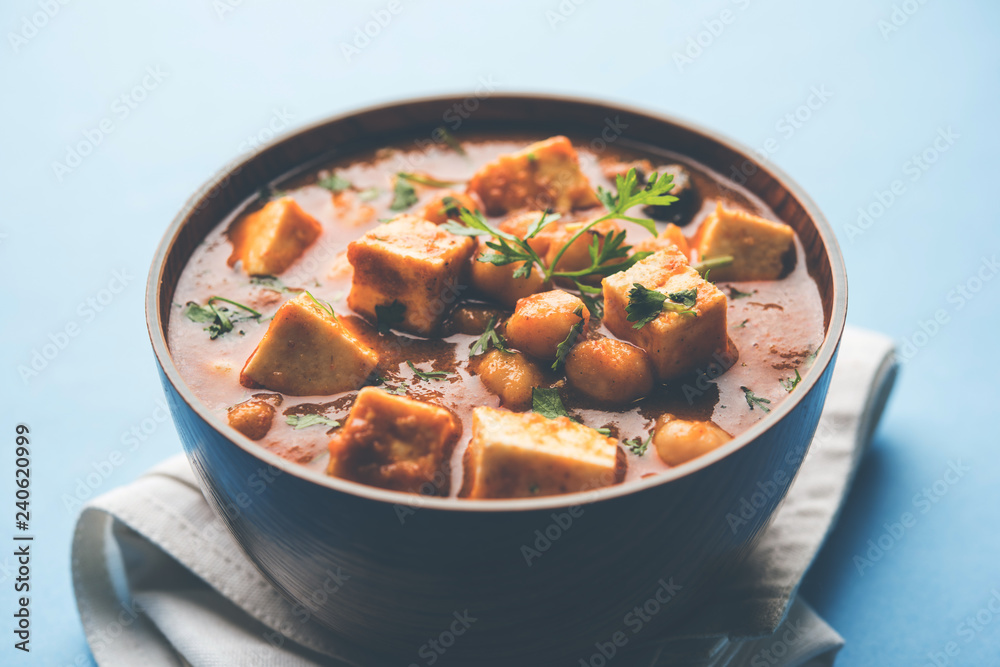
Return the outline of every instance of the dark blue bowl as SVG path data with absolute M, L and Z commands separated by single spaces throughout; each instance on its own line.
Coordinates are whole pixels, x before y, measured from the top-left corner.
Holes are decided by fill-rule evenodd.
M 578 664 L 619 631 L 633 647 L 682 621 L 750 551 L 786 493 L 811 442 L 826 395 L 846 315 L 847 287 L 842 257 L 829 225 L 808 197 L 775 167 L 758 163 L 749 149 L 689 123 L 608 103 L 528 95 L 472 96 L 412 100 L 360 111 L 309 126 L 224 169 L 194 195 L 172 223 L 154 259 L 147 288 L 147 324 L 175 424 L 204 493 L 247 556 L 275 587 L 341 638 L 384 656 L 379 662 L 469 665 Z M 455 110 L 467 110 L 464 131 L 547 132 L 599 137 L 609 119 L 626 124 L 629 142 L 674 150 L 726 175 L 743 174 L 746 186 L 797 231 L 823 300 L 827 336 L 811 369 L 795 391 L 759 423 L 718 450 L 664 474 L 590 493 L 503 501 L 465 501 L 409 496 L 318 474 L 262 449 L 205 408 L 183 381 L 168 352 L 164 328 L 177 279 L 193 250 L 216 224 L 263 185 L 313 164 L 406 138 L 427 137 Z M 735 514 L 746 520 L 735 528 L 726 517 Z

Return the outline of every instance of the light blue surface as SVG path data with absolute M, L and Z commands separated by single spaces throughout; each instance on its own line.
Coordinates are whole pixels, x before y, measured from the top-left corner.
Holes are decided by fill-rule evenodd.
M 163 230 L 185 200 L 208 176 L 248 147 L 247 139 L 289 114 L 291 127 L 382 100 L 478 88 L 486 80 L 500 92 L 524 90 L 598 96 L 694 119 L 755 147 L 767 146 L 773 160 L 810 192 L 840 234 L 851 282 L 849 321 L 922 345 L 905 366 L 888 412 L 837 529 L 805 586 L 808 598 L 847 641 L 839 665 L 925 665 L 936 652 L 939 664 L 1000 664 L 1000 620 L 993 615 L 978 631 L 959 625 L 985 607 L 1000 587 L 1000 462 L 996 424 L 1000 278 L 974 284 L 983 261 L 1000 253 L 1000 223 L 995 212 L 1000 96 L 1000 4 L 927 0 L 823 3 L 773 2 L 650 3 L 638 20 L 610 1 L 507 2 L 491 13 L 482 2 L 400 2 L 398 14 L 348 61 L 341 46 L 390 2 L 287 3 L 229 0 L 234 10 L 220 14 L 226 0 L 127 3 L 96 0 L 64 5 L 16 50 L 9 33 L 21 33 L 46 2 L 9 0 L 0 12 L 0 90 L 4 90 L 0 153 L 0 264 L 3 433 L 0 485 L 7 509 L 0 537 L 8 545 L 13 517 L 13 429 L 18 421 L 31 425 L 33 448 L 33 639 L 30 657 L 12 649 L 10 556 L 0 556 L 0 634 L 4 664 L 90 665 L 70 588 L 69 547 L 76 509 L 66 499 L 115 488 L 180 448 L 171 424 L 157 422 L 160 392 L 142 316 L 145 273 Z M 113 130 L 60 181 L 52 165 L 108 118 Z M 79 330 L 36 376 L 24 381 L 17 370 L 72 322 Z M 871 567 L 857 561 L 905 511 L 916 519 Z M 905 189 L 866 230 L 848 228 L 898 178 Z M 958 136 L 924 173 L 906 165 L 949 128 Z M 932 504 L 914 497 L 944 478 L 952 460 L 970 468 Z M 809 100 L 814 88 L 829 94 L 799 126 L 781 121 Z M 119 100 L 159 67 L 163 80 L 148 78 L 134 109 Z M 705 46 L 689 64 L 674 59 L 700 37 Z M 919 334 L 939 310 L 943 322 L 932 337 Z M 954 289 L 971 281 L 978 290 L 962 303 Z M 890 21 L 896 4 L 898 29 L 883 36 L 879 21 Z M 118 450 L 120 465 L 106 464 Z

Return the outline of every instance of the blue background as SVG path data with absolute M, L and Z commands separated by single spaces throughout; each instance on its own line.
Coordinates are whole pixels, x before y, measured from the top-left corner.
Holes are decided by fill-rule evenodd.
M 14 425 L 30 424 L 34 451 L 34 642 L 30 658 L 10 648 L 11 556 L 0 557 L 0 640 L 5 664 L 90 664 L 71 591 L 69 549 L 79 496 L 98 494 L 128 481 L 180 448 L 171 423 L 157 421 L 160 392 L 142 315 L 145 274 L 163 230 L 187 197 L 212 173 L 247 149 L 268 126 L 289 128 L 364 105 L 410 96 L 474 90 L 486 80 L 499 92 L 530 91 L 591 95 L 691 118 L 755 147 L 768 147 L 769 157 L 809 191 L 840 234 L 851 282 L 849 321 L 913 344 L 893 399 L 835 533 L 805 584 L 808 599 L 848 641 L 838 664 L 923 665 L 954 641 L 952 665 L 999 664 L 1000 618 L 967 632 L 960 623 L 985 608 L 1000 585 L 1000 462 L 996 424 L 1000 280 L 984 261 L 1000 252 L 1000 227 L 995 212 L 1000 94 L 1000 4 L 983 2 L 856 0 L 834 3 L 736 1 L 651 3 L 636 16 L 612 1 L 509 1 L 498 11 L 473 2 L 404 2 L 387 26 L 348 59 L 341 48 L 387 2 L 283 3 L 195 0 L 126 3 L 97 0 L 59 5 L 51 18 L 36 15 L 46 2 L 15 0 L 0 9 L 0 89 L 3 93 L 0 157 L 0 255 L 3 328 L 0 336 L 4 446 L 0 462 L 0 497 L 12 499 Z M 36 375 L 24 378 L 18 370 L 71 323 L 78 329 Z M 102 141 L 66 174 L 54 167 L 87 133 Z M 915 518 L 902 534 L 882 536 L 907 511 Z M 941 481 L 956 460 L 969 469 L 952 483 Z M 138 90 L 149 67 L 164 73 Z M 871 221 L 859 226 L 859 209 L 869 209 Z M 911 160 L 926 152 L 925 171 Z M 867 554 L 880 539 L 887 550 Z

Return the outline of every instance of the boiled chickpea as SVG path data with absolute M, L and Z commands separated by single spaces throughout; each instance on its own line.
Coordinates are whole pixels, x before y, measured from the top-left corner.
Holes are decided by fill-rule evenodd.
M 625 404 L 647 395 L 653 388 L 653 368 L 645 351 L 631 344 L 609 338 L 584 341 L 575 346 L 566 359 L 565 369 L 569 385 L 581 393 L 598 401 L 614 404 Z

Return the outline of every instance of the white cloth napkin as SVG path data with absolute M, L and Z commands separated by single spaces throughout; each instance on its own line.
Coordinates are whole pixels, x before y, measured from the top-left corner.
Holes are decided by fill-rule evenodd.
M 281 597 L 250 564 L 206 502 L 183 455 L 159 465 L 134 482 L 96 498 L 81 511 L 74 536 L 72 566 L 75 591 L 83 626 L 95 658 L 102 667 L 190 665 L 197 667 L 291 667 L 323 665 L 379 666 L 361 649 L 330 634 Z M 833 524 L 889 394 L 896 371 L 892 341 L 880 334 L 847 328 L 816 437 L 795 482 L 756 549 L 737 574 L 691 620 L 668 636 L 616 657 L 610 664 L 636 667 L 762 665 L 791 667 L 832 665 L 843 640 L 796 594 L 798 586 Z

